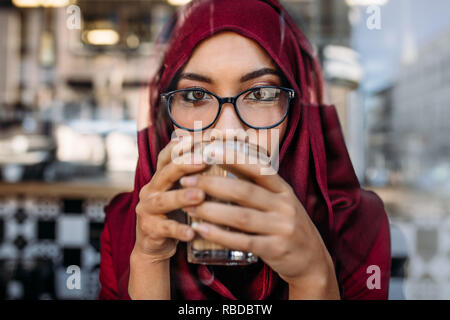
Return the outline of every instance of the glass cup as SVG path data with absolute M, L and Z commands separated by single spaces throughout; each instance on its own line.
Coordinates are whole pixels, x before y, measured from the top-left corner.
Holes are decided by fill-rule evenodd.
M 187 244 L 187 259 L 189 263 L 213 265 L 247 265 L 258 261 L 258 257 L 250 252 L 245 252 L 231 249 L 209 241 L 202 238 L 197 234 L 194 239 Z M 257 163 L 253 156 L 264 157 L 265 161 L 268 161 L 268 157 L 262 153 L 259 154 L 256 147 L 247 143 L 232 141 L 221 144 L 227 149 L 231 147 L 245 156 L 237 160 L 244 161 L 236 163 Z M 225 169 L 219 164 L 209 162 L 210 166 L 201 173 L 203 175 L 221 176 L 239 179 L 247 179 L 243 176 Z M 203 158 L 208 158 L 207 153 L 212 152 L 210 147 L 216 148 L 215 142 L 207 143 L 202 142 L 198 152 L 202 152 Z M 187 214 L 187 222 L 190 226 L 193 222 L 200 223 L 204 220 L 192 217 Z M 212 201 L 224 203 L 232 203 L 206 195 L 206 201 Z M 219 226 L 227 230 L 233 231 L 233 228 L 225 226 Z M 249 162 L 251 158 L 255 162 Z

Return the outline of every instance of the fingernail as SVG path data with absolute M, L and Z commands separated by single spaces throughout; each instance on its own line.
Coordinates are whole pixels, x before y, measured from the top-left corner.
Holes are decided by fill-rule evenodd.
M 187 190 L 186 194 L 186 198 L 189 200 L 197 200 L 201 198 L 202 194 L 203 193 L 199 190 Z
M 207 234 L 209 230 L 209 228 L 206 224 L 194 222 L 191 225 L 192 228 L 204 234 Z
M 183 186 L 188 187 L 195 186 L 198 180 L 198 177 L 196 176 L 187 176 L 189 177 L 184 177 L 180 179 L 180 184 Z
M 194 235 L 194 231 L 190 228 L 189 228 L 185 230 L 185 234 L 187 238 L 192 238 Z
M 192 222 L 191 224 L 191 228 L 196 229 L 198 227 L 199 223 L 197 222 Z

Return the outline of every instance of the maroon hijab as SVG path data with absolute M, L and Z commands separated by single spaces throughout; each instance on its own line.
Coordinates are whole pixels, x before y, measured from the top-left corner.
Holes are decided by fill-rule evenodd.
M 335 107 L 323 104 L 321 71 L 311 46 L 306 38 L 279 3 L 275 0 L 194 0 L 176 14 L 160 37 L 160 48 L 163 54 L 162 62 L 150 84 L 150 108 L 144 112 L 138 136 L 139 159 L 136 170 L 134 192 L 117 195 L 105 209 L 106 215 L 105 229 L 102 235 L 102 259 L 100 277 L 102 288 L 99 298 L 113 298 L 128 299 L 129 257 L 135 242 L 135 210 L 141 188 L 149 182 L 155 170 L 158 153 L 168 142 L 172 130 L 159 99 L 159 94 L 166 91 L 179 70 L 185 65 L 196 45 L 201 41 L 222 30 L 234 31 L 259 43 L 274 60 L 297 95 L 291 107 L 287 132 L 281 145 L 279 174 L 290 184 L 323 238 L 333 260 L 342 298 L 387 298 L 390 263 L 390 242 L 388 221 L 381 200 L 373 193 L 361 189 L 347 152 Z M 192 299 L 227 299 L 244 298 L 249 299 L 288 298 L 288 286 L 272 269 L 261 261 L 253 265 L 244 267 L 210 267 L 186 263 L 185 244 L 180 243 L 176 254 L 171 260 L 171 281 L 173 298 Z M 366 282 L 370 275 L 366 271 L 370 265 L 377 265 L 381 271 L 381 289 L 369 289 Z

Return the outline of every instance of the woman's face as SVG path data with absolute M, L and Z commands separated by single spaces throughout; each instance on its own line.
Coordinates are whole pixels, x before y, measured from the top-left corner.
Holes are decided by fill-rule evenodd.
M 207 90 L 221 97 L 233 97 L 245 90 L 253 87 L 265 85 L 281 86 L 282 82 L 278 68 L 263 48 L 254 41 L 233 32 L 226 31 L 217 34 L 201 42 L 193 52 L 190 59 L 178 77 L 176 89 L 184 89 L 194 87 L 199 87 Z M 217 119 L 211 128 L 203 132 L 204 137 L 213 129 L 224 133 L 228 130 L 241 131 L 250 129 L 239 118 L 231 103 L 225 103 Z M 256 130 L 259 145 L 270 152 L 273 146 L 270 146 L 271 136 L 278 137 L 277 145 L 281 142 L 287 127 L 287 118 L 276 127 L 266 130 Z

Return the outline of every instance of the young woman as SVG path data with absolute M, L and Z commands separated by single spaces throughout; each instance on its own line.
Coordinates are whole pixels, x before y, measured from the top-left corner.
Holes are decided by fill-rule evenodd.
M 195 0 L 176 15 L 160 39 L 166 44 L 162 64 L 150 85 L 150 108 L 141 112 L 138 121 L 139 158 L 136 171 L 134 192 L 117 195 L 106 208 L 105 226 L 101 239 L 100 299 L 387 299 L 390 270 L 390 248 L 389 225 L 381 200 L 373 193 L 361 189 L 348 155 L 334 106 L 324 104 L 320 68 L 308 41 L 276 0 Z M 208 164 L 184 164 L 172 161 L 171 155 L 175 142 L 169 140 L 175 128 L 193 129 L 193 119 L 202 121 L 203 131 L 253 128 L 270 136 L 277 132 L 279 139 L 279 171 L 273 175 L 259 175 L 258 165 L 228 165 L 249 179 L 245 180 L 198 175 Z M 247 266 L 210 266 L 188 263 L 186 259 L 186 242 L 192 240 L 195 233 L 210 241 L 234 249 L 252 252 L 260 258 L 258 262 Z M 192 101 L 208 101 L 215 106 L 214 112 L 186 113 L 175 108 L 168 109 L 161 96 L 173 98 L 181 93 L 182 98 Z M 277 112 L 246 110 L 244 100 L 263 101 L 269 97 L 284 97 L 285 101 Z M 194 228 L 167 217 L 169 213 L 180 209 L 187 210 L 191 216 L 208 221 Z M 205 200 L 206 195 L 234 202 L 230 205 Z M 217 224 L 233 227 L 234 232 L 217 228 Z M 224 98 L 220 109 L 219 97 L 237 97 L 236 102 Z M 179 181 L 182 187 L 174 188 Z

